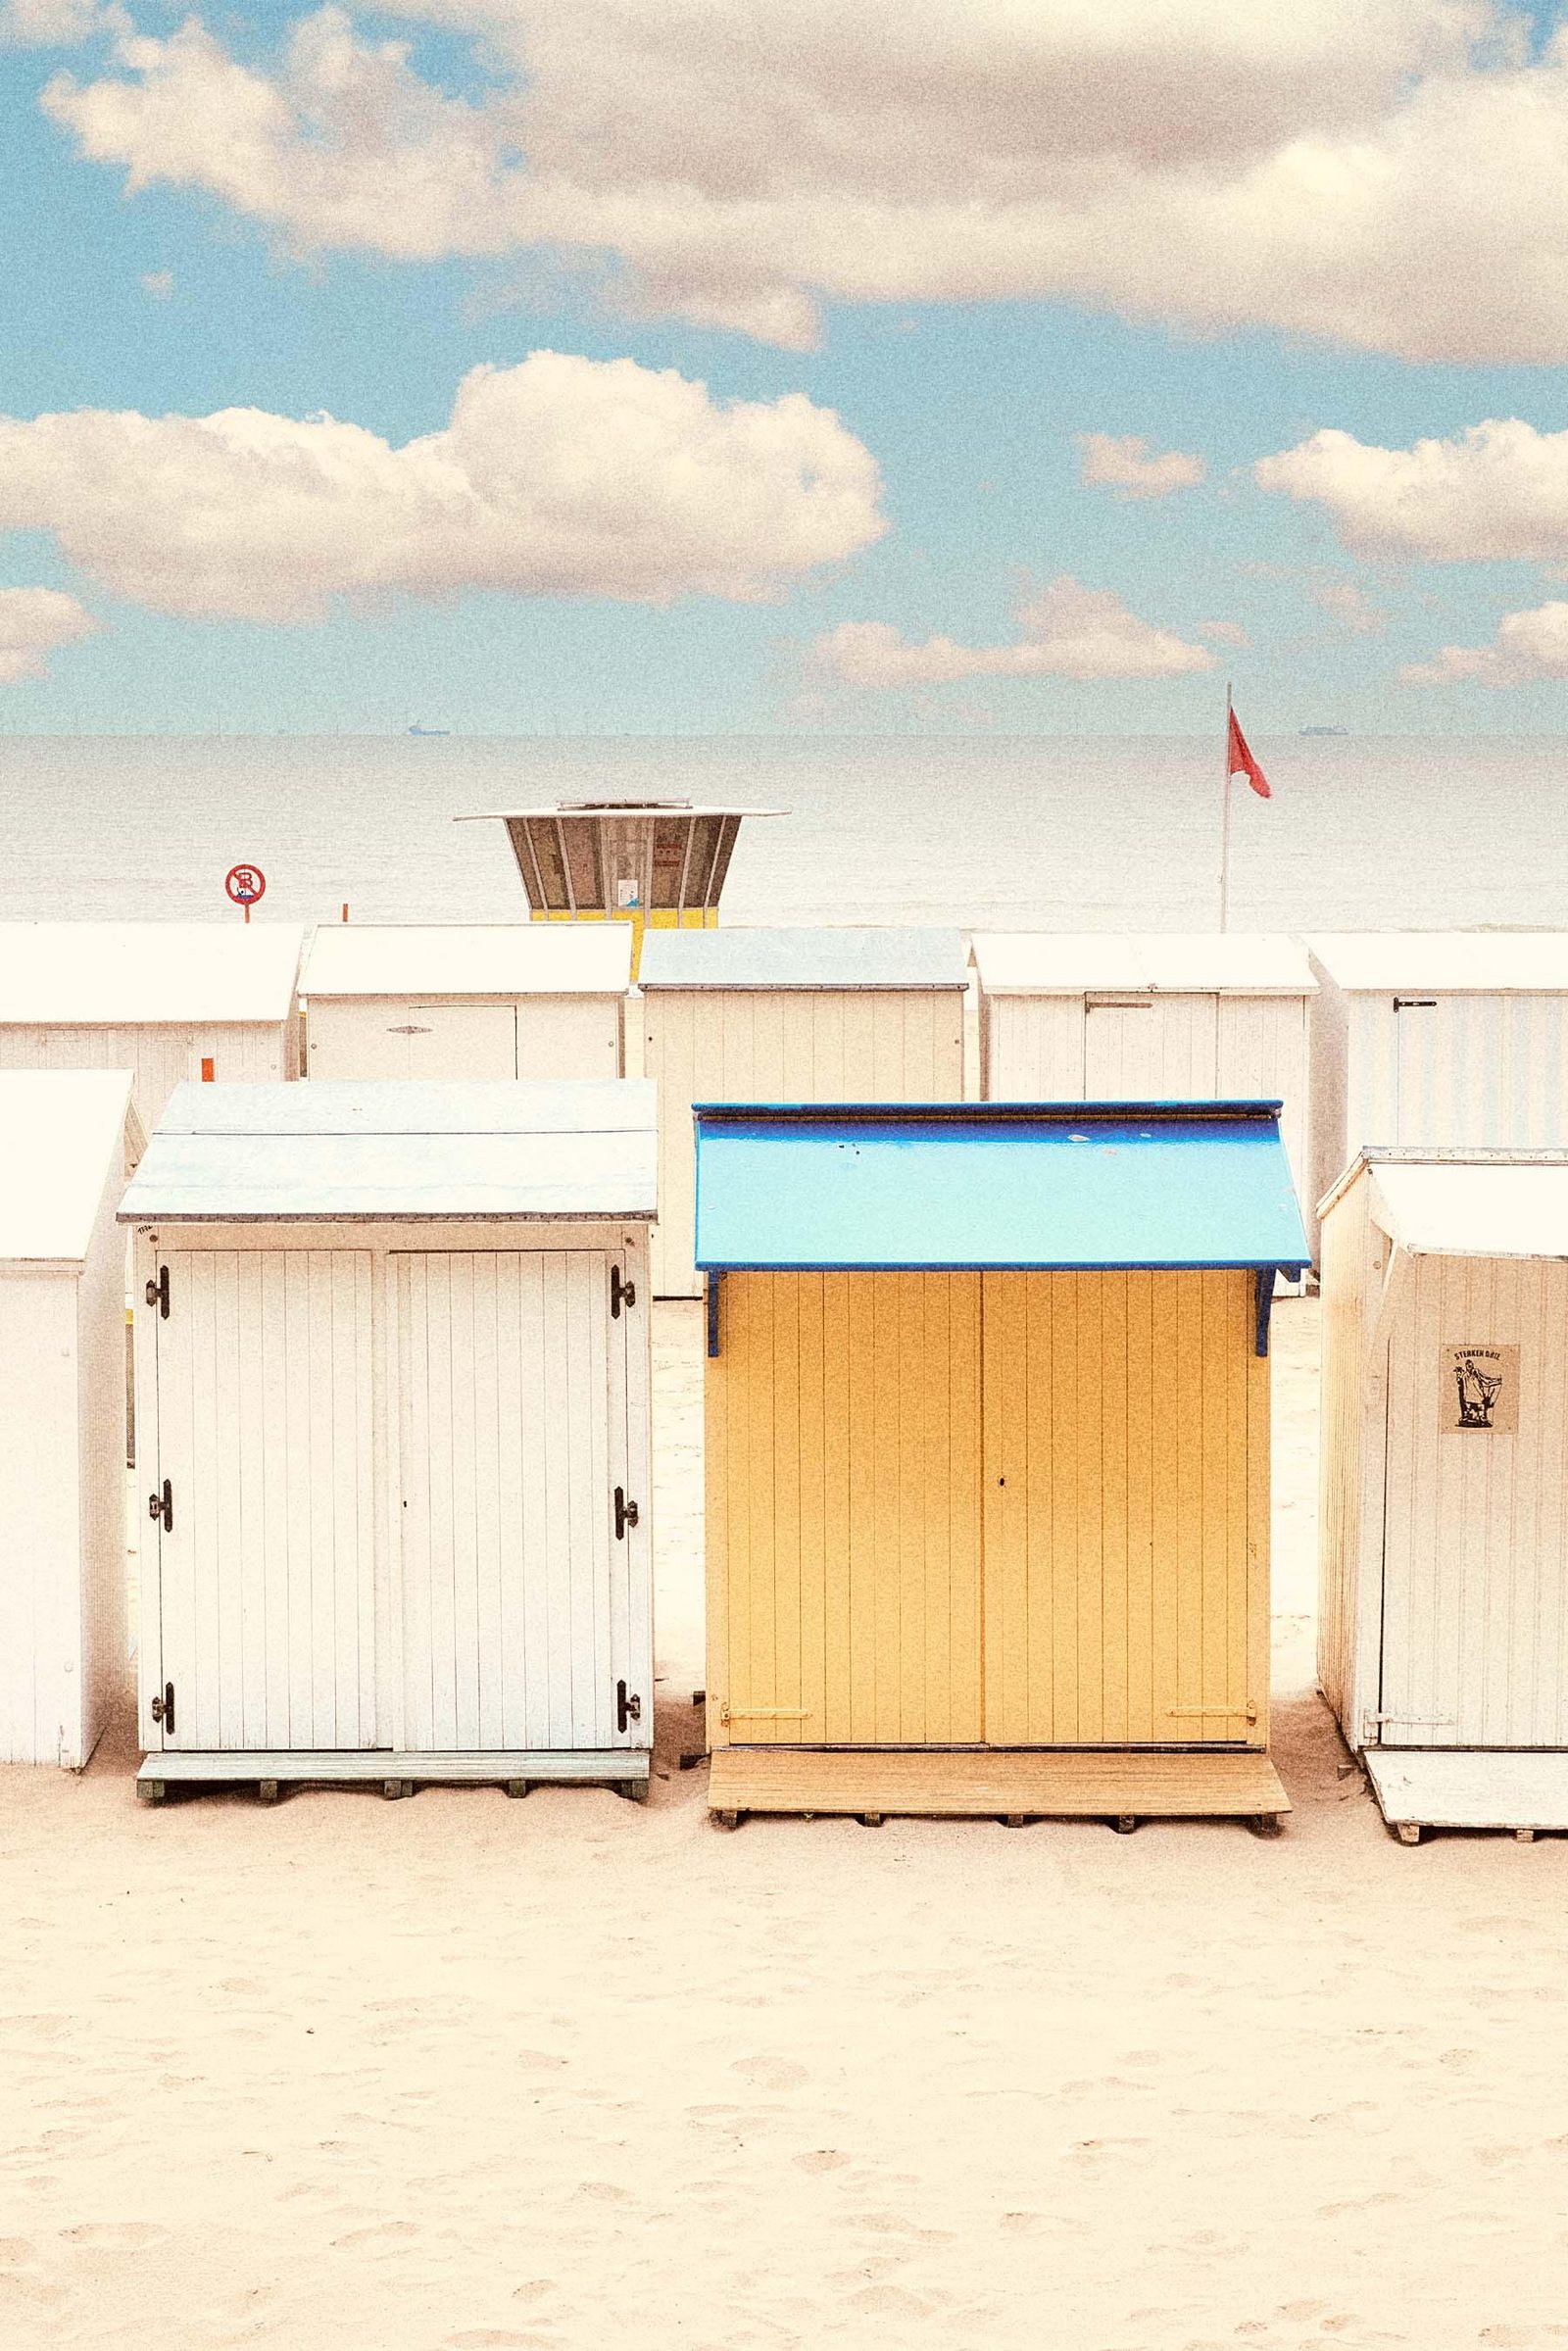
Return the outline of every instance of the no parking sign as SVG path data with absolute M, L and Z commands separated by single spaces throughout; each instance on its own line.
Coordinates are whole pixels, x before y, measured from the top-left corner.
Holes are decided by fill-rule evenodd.
M 265 875 L 259 867 L 250 863 L 238 863 L 230 868 L 225 877 L 224 886 L 225 892 L 230 901 L 244 909 L 245 919 L 249 920 L 251 906 L 265 895 L 267 884 Z

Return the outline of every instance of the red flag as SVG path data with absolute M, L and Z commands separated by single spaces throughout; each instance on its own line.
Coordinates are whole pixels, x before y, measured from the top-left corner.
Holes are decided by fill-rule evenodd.
M 1232 710 L 1229 716 L 1228 774 L 1244 773 L 1252 789 L 1262 799 L 1272 798 L 1268 781 L 1250 750 Z

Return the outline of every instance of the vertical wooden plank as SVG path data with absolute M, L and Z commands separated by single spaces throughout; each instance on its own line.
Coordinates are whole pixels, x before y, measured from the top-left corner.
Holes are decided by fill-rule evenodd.
M 390 1260 L 395 1290 L 398 1347 L 400 1577 L 402 1641 L 399 1658 L 405 1739 L 410 1748 L 431 1745 L 432 1705 L 430 1682 L 431 1539 L 428 1485 L 429 1451 L 426 1366 L 427 1260 L 422 1257 L 401 1253 Z
M 447 1557 L 450 1563 L 452 1620 L 450 1664 L 442 1660 L 443 1678 L 450 1673 L 453 1746 L 469 1751 L 479 1744 L 479 1704 L 477 1663 L 479 1618 L 475 1512 L 476 1494 L 475 1428 L 477 1405 L 475 1371 L 476 1280 L 474 1258 L 466 1252 L 451 1252 L 443 1260 L 449 1301 L 450 1484 L 448 1490 Z
M 798 1462 L 796 1496 L 800 1604 L 799 1704 L 804 1716 L 794 1735 L 805 1741 L 827 1739 L 827 1594 L 838 1570 L 829 1552 L 825 1500 L 827 1451 L 825 1355 L 825 1276 L 812 1270 L 795 1276 Z
M 602 1723 L 601 1627 L 598 1592 L 582 1578 L 577 1562 L 592 1562 L 600 1552 L 599 1535 L 611 1506 L 602 1437 L 605 1386 L 595 1318 L 582 1282 L 580 1264 L 562 1254 L 552 1258 L 550 1277 L 561 1319 L 564 1375 L 564 1391 L 551 1416 L 552 1442 L 560 1445 L 566 1468 L 564 1507 L 553 1537 L 557 1548 L 555 1590 L 564 1596 L 568 1640 L 567 1684 L 561 1710 L 569 1718 L 568 1745 L 594 1745 Z
M 1105 1379 L 1104 1297 L 1106 1282 L 1114 1278 L 1095 1269 L 1069 1277 L 1076 1295 L 1075 1325 L 1079 1372 L 1072 1392 L 1077 1422 L 1072 1475 L 1076 1492 L 1075 1638 L 1077 1668 L 1074 1680 L 1075 1734 L 1079 1743 L 1096 1744 L 1104 1739 L 1105 1629 L 1103 1537 L 1104 1487 L 1103 1425 Z
M 956 1466 L 954 1443 L 954 1386 L 961 1376 L 961 1331 L 954 1328 L 959 1317 L 959 1275 L 932 1271 L 915 1277 L 915 1331 L 906 1369 L 911 1403 L 906 1425 L 905 1477 L 922 1481 L 924 1495 L 918 1574 L 922 1648 L 918 1737 L 931 1742 L 950 1742 L 956 1737 L 954 1677 L 962 1668 L 955 1651 L 954 1619 L 957 1598 L 953 1543 L 952 1499 Z
M 830 1742 L 844 1743 L 856 1735 L 853 1610 L 853 1426 L 850 1299 L 851 1275 L 832 1271 L 821 1276 L 822 1321 L 822 1502 L 825 1736 Z
M 1250 1469 L 1250 1366 L 1255 1360 L 1254 1277 L 1244 1271 L 1220 1276 L 1225 1292 L 1223 1360 L 1215 1367 L 1223 1402 L 1223 1499 L 1217 1514 L 1222 1536 L 1222 1565 L 1218 1581 L 1224 1620 L 1223 1691 L 1214 1703 L 1236 1704 L 1244 1710 L 1226 1730 L 1227 1738 L 1253 1740 L 1267 1713 L 1267 1690 L 1256 1686 L 1250 1643 L 1253 1618 L 1252 1570 L 1249 1539 Z M 1254 1725 L 1248 1725 L 1244 1708 L 1250 1699 L 1258 1709 Z M 1265 1600 L 1264 1618 L 1271 1613 Z
M 849 1415 L 849 1606 L 851 1673 L 851 1739 L 857 1743 L 876 1743 L 879 1734 L 877 1640 L 879 1628 L 877 1422 L 876 1275 L 852 1273 L 845 1276 L 849 1343 L 848 1399 Z
M 318 1463 L 315 1421 L 318 1402 L 312 1373 L 312 1301 L 309 1251 L 284 1251 L 283 1303 L 287 1370 L 284 1395 L 284 1446 L 288 1464 L 287 1498 L 290 1744 L 306 1750 L 317 1745 L 315 1592 L 313 1581 L 314 1483 Z
M 890 1711 L 896 1727 L 891 1736 L 901 1743 L 921 1743 L 933 1736 L 927 1725 L 926 1653 L 927 1551 L 928 1532 L 945 1466 L 931 1457 L 922 1426 L 926 1368 L 922 1272 L 907 1270 L 895 1276 L 886 1310 L 894 1345 L 891 1402 L 895 1420 L 891 1453 L 894 1466 L 893 1517 L 887 1524 L 889 1561 L 897 1571 L 897 1612 L 892 1658 L 896 1665 L 896 1703 Z
M 949 1735 L 956 1742 L 974 1744 L 986 1739 L 984 1546 L 985 1477 L 982 1346 L 984 1279 L 978 1272 L 958 1272 L 943 1277 L 948 1301 L 949 1364 L 946 1401 L 949 1415 L 948 1573 L 949 1599 L 948 1679 L 950 1714 Z
M 731 1742 L 728 1723 L 722 1718 L 733 1685 L 730 1587 L 732 1568 L 730 1545 L 732 1481 L 740 1474 L 731 1454 L 729 1423 L 733 1347 L 726 1329 L 724 1352 L 704 1360 L 704 1542 L 706 1623 L 707 1745 L 712 1751 Z M 735 1299 L 732 1280 L 722 1300 L 726 1325 Z
M 1243 1275 L 1243 1352 L 1248 1379 L 1247 1445 L 1248 1470 L 1247 1616 L 1246 1635 L 1248 1662 L 1244 1694 L 1256 1701 L 1257 1719 L 1247 1731 L 1249 1744 L 1266 1749 L 1270 1735 L 1271 1643 L 1271 1472 L 1272 1356 L 1259 1357 L 1244 1336 L 1250 1319 L 1250 1301 Z
M 717 1687 L 730 1710 L 727 1739 L 744 1742 L 747 1737 L 741 1713 L 758 1702 L 752 1687 L 752 1607 L 749 1385 L 753 1375 L 753 1316 L 757 1289 L 767 1277 L 739 1271 L 725 1276 L 722 1288 L 722 1352 L 714 1368 L 721 1395 L 724 1422 L 723 1453 L 727 1471 L 723 1541 L 727 1602 L 727 1675 Z
M 774 1492 L 774 1395 L 775 1328 L 779 1307 L 778 1276 L 759 1272 L 748 1277 L 752 1293 L 749 1303 L 745 1448 L 749 1531 L 748 1553 L 749 1700 L 751 1719 L 737 1722 L 735 1736 L 745 1742 L 764 1742 L 777 1739 L 779 1698 L 776 1676 L 778 1592 Z
M 1199 1646 L 1201 1714 L 1186 1733 L 1193 1741 L 1222 1739 L 1241 1735 L 1238 1718 L 1215 1710 L 1232 1707 L 1244 1693 L 1229 1687 L 1230 1594 L 1228 1568 L 1230 1452 L 1227 1427 L 1229 1397 L 1227 1310 L 1231 1302 L 1233 1275 L 1205 1269 L 1195 1286 L 1200 1324 L 1200 1372 L 1198 1410 L 1200 1428 L 1199 1471 L 1200 1487 L 1199 1558 L 1200 1582 Z
M 801 1464 L 800 1275 L 785 1273 L 769 1276 L 773 1312 L 770 1410 L 766 1418 L 772 1457 L 772 1613 L 773 1617 L 772 1704 L 778 1712 L 764 1732 L 769 1741 L 786 1743 L 803 1738 L 802 1651 L 803 1575 L 801 1506 Z
M 643 1699 L 642 1723 L 629 1734 L 629 1743 L 651 1746 L 654 1733 L 655 1664 L 653 1649 L 653 1563 L 656 1536 L 652 1467 L 650 1278 L 646 1241 L 626 1236 L 624 1267 L 638 1293 L 638 1304 L 607 1329 L 613 1359 L 617 1330 L 623 1333 L 619 1377 L 622 1398 L 621 1419 L 616 1420 L 612 1403 L 612 1438 L 623 1425 L 625 1481 L 640 1504 L 639 1523 L 627 1539 L 624 1570 L 619 1585 L 626 1619 L 616 1635 L 628 1679 Z M 600 1260 L 602 1280 L 609 1280 L 604 1258 Z
M 869 1424 L 872 1512 L 870 1535 L 873 1593 L 872 1634 L 875 1663 L 875 1708 L 873 1736 L 879 1742 L 896 1742 L 900 1739 L 902 1661 L 901 1625 L 903 1600 L 902 1501 L 900 1483 L 901 1299 L 903 1276 L 882 1274 L 858 1277 L 866 1285 L 872 1370 Z
M 377 1527 L 376 1455 L 376 1372 L 373 1266 L 369 1250 L 354 1251 L 348 1260 L 352 1340 L 342 1400 L 346 1438 L 354 1462 L 351 1498 L 355 1626 L 358 1678 L 354 1734 L 355 1745 L 372 1746 L 379 1740 L 379 1659 L 377 1645 L 377 1564 L 383 1548 Z
M 1083 1536 L 1079 1483 L 1080 1387 L 1088 1369 L 1079 1322 L 1077 1276 L 1058 1272 L 1030 1277 L 1039 1323 L 1031 1354 L 1031 1398 L 1041 1398 L 1031 1417 L 1031 1527 L 1041 1528 L 1049 1566 L 1049 1609 L 1033 1611 L 1029 1676 L 1034 1690 L 1049 1691 L 1052 1743 L 1072 1744 L 1080 1741 L 1078 1583 Z
M 1029 1512 L 1031 1506 L 1029 1438 L 1032 1401 L 1029 1355 L 1029 1278 L 1025 1273 L 988 1270 L 981 1278 L 983 1525 L 983 1644 L 984 1736 L 991 1744 L 1010 1745 L 1049 1736 L 1049 1690 L 1031 1704 L 1029 1673 L 1030 1577 Z
M 515 1258 L 498 1252 L 475 1252 L 466 1259 L 470 1288 L 471 1357 L 465 1383 L 472 1397 L 469 1440 L 472 1482 L 471 1527 L 474 1554 L 472 1654 L 467 1661 L 475 1744 L 487 1750 L 504 1746 L 505 1695 L 503 1677 L 506 1587 L 527 1573 L 528 1561 L 518 1542 L 518 1526 L 502 1518 L 502 1429 L 500 1402 L 503 1381 L 500 1336 L 503 1286 L 514 1276 Z
M 256 1301 L 259 1391 L 256 1400 L 258 1427 L 252 1459 L 260 1488 L 257 1504 L 261 1538 L 264 1694 L 258 1744 L 286 1750 L 293 1742 L 289 1497 L 291 1470 L 288 1452 L 289 1374 L 287 1316 L 287 1255 L 280 1251 L 257 1251 L 252 1287 Z
M 516 1255 L 504 1323 L 509 1354 L 514 1355 L 517 1409 L 514 1474 L 519 1500 L 515 1523 L 520 1530 L 525 1568 L 517 1587 L 508 1578 L 508 1625 L 514 1629 L 519 1675 L 516 1713 L 518 1746 L 547 1747 L 564 1733 L 565 1709 L 558 1703 L 555 1678 L 555 1622 L 558 1604 L 553 1547 L 560 1464 L 553 1461 L 549 1402 L 555 1370 L 547 1336 L 549 1257 L 530 1253 Z M 512 1375 L 510 1371 L 502 1401 L 510 1402 Z M 561 1641 L 564 1653 L 569 1645 L 569 1629 Z
M 631 1532 L 615 1538 L 612 1517 L 612 1486 L 621 1483 L 629 1500 L 639 1499 L 625 1485 L 623 1390 L 612 1390 L 610 1362 L 610 1331 L 607 1259 L 589 1252 L 574 1252 L 569 1262 L 587 1358 L 587 1424 L 573 1439 L 582 1445 L 591 1461 L 584 1540 L 571 1560 L 573 1578 L 591 1627 L 592 1677 L 587 1716 L 578 1715 L 581 1742 L 598 1748 L 612 1745 L 617 1737 L 613 1693 L 616 1679 L 612 1592 L 612 1577 L 624 1587 Z M 610 1420 L 612 1399 L 622 1414 L 622 1436 L 615 1448 L 618 1476 L 612 1475 Z M 653 1692 L 647 1692 L 651 1723 Z
M 333 1545 L 336 1456 L 331 1351 L 333 1299 L 330 1251 L 306 1251 L 311 1404 L 311 1463 L 309 1524 L 311 1596 L 311 1695 L 312 1744 L 327 1748 L 337 1743 L 338 1660 L 335 1651 L 335 1587 L 338 1565 Z
M 1121 1743 L 1130 1739 L 1128 1700 L 1128 1291 L 1129 1275 L 1124 1271 L 1106 1271 L 1098 1277 L 1101 1304 L 1100 1518 L 1102 1702 L 1100 1738 Z
M 1152 1735 L 1156 1743 L 1181 1737 L 1177 1709 L 1186 1699 L 1180 1648 L 1180 1461 L 1178 1438 L 1181 1371 L 1179 1298 L 1183 1276 L 1173 1271 L 1150 1274 L 1151 1521 L 1150 1582 L 1151 1588 Z
M 1203 1629 L 1204 1574 L 1203 1482 L 1206 1433 L 1203 1406 L 1203 1274 L 1188 1270 L 1176 1275 L 1176 1369 L 1169 1406 L 1176 1423 L 1176 1630 L 1179 1696 L 1171 1735 L 1185 1741 L 1201 1738 L 1205 1703 Z
M 1126 1737 L 1130 1742 L 1155 1739 L 1153 1523 L 1155 1479 L 1153 1425 L 1153 1301 L 1156 1277 L 1140 1269 L 1126 1276 L 1125 1526 L 1126 1577 Z
M 495 1560 L 482 1620 L 493 1648 L 481 1664 L 481 1726 L 487 1744 L 517 1750 L 534 1742 L 529 1717 L 529 1612 L 545 1584 L 525 1463 L 531 1446 L 538 1453 L 542 1397 L 537 1386 L 525 1387 L 522 1292 L 528 1260 L 516 1251 L 496 1254 L 490 1310 L 493 1374 L 493 1455 L 486 1446 L 491 1481 L 485 1536 Z
M 208 1585 L 212 1604 L 217 1672 L 216 1746 L 245 1745 L 245 1526 L 240 1507 L 244 1456 L 251 1445 L 252 1393 L 241 1360 L 242 1302 L 237 1253 L 223 1250 L 213 1258 L 208 1374 L 197 1399 L 198 1453 L 193 1466 L 201 1538 L 197 1573 Z M 230 1447 L 240 1455 L 241 1477 L 232 1475 Z

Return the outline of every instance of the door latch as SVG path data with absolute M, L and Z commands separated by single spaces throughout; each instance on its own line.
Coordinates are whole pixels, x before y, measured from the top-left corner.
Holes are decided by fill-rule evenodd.
M 623 1487 L 617 1486 L 614 1490 L 615 1536 L 617 1541 L 624 1540 L 627 1527 L 637 1527 L 639 1521 L 639 1507 L 637 1501 L 626 1499 Z
M 172 1532 L 173 1523 L 172 1481 L 166 1478 L 163 1483 L 161 1491 L 156 1491 L 148 1496 L 148 1510 L 150 1519 L 161 1524 L 164 1531 Z
M 612 1265 L 611 1284 L 611 1310 L 612 1318 L 619 1318 L 623 1304 L 628 1308 L 636 1304 L 636 1293 L 635 1282 L 622 1279 L 619 1265 Z
M 150 1712 L 153 1720 L 162 1725 L 166 1736 L 173 1733 L 175 1725 L 175 1697 L 173 1684 L 170 1681 L 166 1685 L 162 1696 L 154 1695 L 150 1702 Z
M 145 1288 L 145 1299 L 149 1307 L 157 1305 L 161 1319 L 168 1319 L 170 1312 L 170 1281 L 169 1268 L 166 1264 L 159 1267 L 156 1279 L 149 1279 Z
M 629 1692 L 624 1679 L 617 1681 L 616 1690 L 617 1731 L 624 1736 L 630 1722 L 640 1722 L 642 1709 L 640 1693 Z

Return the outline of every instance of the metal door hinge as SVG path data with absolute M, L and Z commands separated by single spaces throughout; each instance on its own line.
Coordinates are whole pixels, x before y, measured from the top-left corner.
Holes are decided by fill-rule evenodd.
M 150 1702 L 150 1711 L 153 1721 L 161 1724 L 166 1735 L 172 1735 L 175 1726 L 175 1700 L 174 1686 L 171 1682 L 166 1684 L 162 1696 L 155 1695 Z
M 623 1487 L 617 1486 L 614 1490 L 615 1540 L 624 1540 L 627 1527 L 636 1527 L 639 1522 L 639 1507 L 636 1501 L 626 1499 Z
M 145 1289 L 146 1305 L 158 1307 L 161 1319 L 168 1319 L 170 1312 L 170 1279 L 168 1264 L 159 1266 L 157 1278 L 148 1280 Z
M 172 1481 L 164 1479 L 161 1490 L 151 1494 L 148 1498 L 148 1511 L 150 1519 L 161 1524 L 164 1531 L 172 1532 L 173 1523 Z
M 642 1709 L 640 1694 L 628 1691 L 625 1680 L 618 1680 L 616 1686 L 617 1731 L 624 1736 L 630 1722 L 640 1722 Z
M 623 1281 L 619 1265 L 612 1265 L 611 1284 L 611 1310 L 612 1318 L 619 1318 L 623 1304 L 628 1308 L 635 1305 L 637 1293 L 634 1281 Z
M 1394 1000 L 1394 1009 L 1397 1011 L 1412 1008 L 1437 1008 L 1437 999 L 1402 998 L 1396 996 Z
M 721 1702 L 718 1712 L 719 1721 L 726 1725 L 733 1719 L 749 1722 L 758 1721 L 807 1721 L 811 1719 L 811 1709 L 762 1708 L 731 1709 L 728 1700 Z

